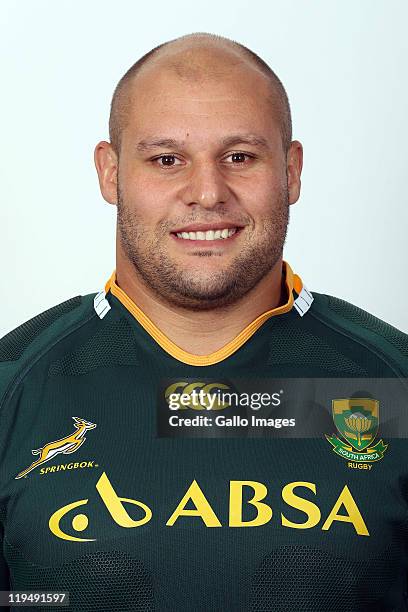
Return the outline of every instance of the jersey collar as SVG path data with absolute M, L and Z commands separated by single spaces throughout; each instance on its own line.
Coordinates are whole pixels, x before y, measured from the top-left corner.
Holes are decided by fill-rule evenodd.
M 303 316 L 310 306 L 313 298 L 304 286 L 300 277 L 293 272 L 289 264 L 283 260 L 283 271 L 288 298 L 286 303 L 263 313 L 250 323 L 232 340 L 218 350 L 207 355 L 196 355 L 188 352 L 179 347 L 165 335 L 116 283 L 116 269 L 112 274 L 105 286 L 105 293 L 111 292 L 135 318 L 147 332 L 160 346 L 166 352 L 176 359 L 186 364 L 197 366 L 203 366 L 212 365 L 222 361 L 234 353 L 259 329 L 265 321 L 272 317 L 286 313 L 294 306 L 299 314 Z

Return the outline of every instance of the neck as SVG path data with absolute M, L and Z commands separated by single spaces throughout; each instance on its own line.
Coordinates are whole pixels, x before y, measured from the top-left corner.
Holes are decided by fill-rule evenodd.
M 125 257 L 118 257 L 116 268 L 116 283 L 128 296 L 170 340 L 182 349 L 196 355 L 206 355 L 216 351 L 232 341 L 244 328 L 265 311 L 275 308 L 287 301 L 286 290 L 282 282 L 282 258 L 278 261 L 270 272 L 247 294 L 237 302 L 219 309 L 213 309 L 206 311 L 196 311 L 179 307 L 160 299 L 142 280 L 132 264 Z

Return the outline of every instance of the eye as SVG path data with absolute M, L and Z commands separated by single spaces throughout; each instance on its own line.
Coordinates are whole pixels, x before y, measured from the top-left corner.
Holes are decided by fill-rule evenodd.
M 158 165 L 163 168 L 169 168 L 173 167 L 178 164 L 171 163 L 174 162 L 172 161 L 179 159 L 172 154 L 167 154 L 156 157 L 150 161 L 155 162 L 159 160 L 163 160 L 163 162 Z
M 166 154 L 155 157 L 150 161 L 153 163 L 157 163 L 160 159 L 161 161 L 158 165 L 162 168 L 172 168 L 181 164 L 175 164 L 176 160 L 181 161 L 173 154 Z M 243 165 L 250 159 L 254 159 L 254 156 L 243 152 L 234 152 L 223 159 L 233 158 L 233 163 L 228 165 Z
M 250 155 L 246 153 L 240 152 L 235 152 L 228 155 L 226 159 L 230 158 L 228 157 L 233 157 L 234 159 L 233 160 L 234 164 L 232 165 L 241 165 L 245 163 L 247 161 L 244 158 L 254 159 L 254 155 Z M 241 159 L 236 159 L 239 158 Z

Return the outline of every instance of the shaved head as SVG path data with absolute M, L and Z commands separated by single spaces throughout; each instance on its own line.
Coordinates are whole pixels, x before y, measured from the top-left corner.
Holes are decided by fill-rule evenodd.
M 174 77 L 182 81 L 200 83 L 205 86 L 206 81 L 213 79 L 223 80 L 234 65 L 245 65 L 250 69 L 256 71 L 268 82 L 270 93 L 268 97 L 271 104 L 271 116 L 278 122 L 282 138 L 283 149 L 287 153 L 292 139 L 292 127 L 290 107 L 287 95 L 282 83 L 266 62 L 248 48 L 230 39 L 218 35 L 206 33 L 192 33 L 166 42 L 154 48 L 133 64 L 120 80 L 116 87 L 112 98 L 109 122 L 109 133 L 112 146 L 118 157 L 120 153 L 122 133 L 128 122 L 133 99 L 137 94 L 137 74 L 150 69 L 161 69 L 174 74 Z

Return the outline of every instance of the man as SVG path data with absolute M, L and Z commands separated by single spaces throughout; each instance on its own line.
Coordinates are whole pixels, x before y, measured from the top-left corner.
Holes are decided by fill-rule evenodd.
M 291 205 L 299 199 L 303 146 L 292 138 L 289 102 L 280 80 L 260 58 L 240 44 L 218 36 L 200 33 L 167 42 L 144 56 L 121 78 L 112 100 L 109 142 L 99 142 L 94 153 L 102 196 L 118 208 L 116 269 L 100 293 L 73 298 L 23 324 L 1 340 L 0 468 L 1 586 L 3 590 L 69 593 L 69 610 L 291 610 L 320 611 L 406 610 L 407 458 L 403 398 L 408 367 L 408 336 L 347 302 L 322 294 L 310 293 L 282 256 Z

